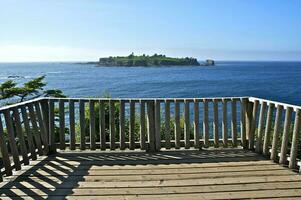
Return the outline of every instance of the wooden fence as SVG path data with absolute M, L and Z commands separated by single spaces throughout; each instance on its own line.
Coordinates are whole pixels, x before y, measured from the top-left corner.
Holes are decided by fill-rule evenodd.
M 97 151 L 122 150 L 132 150 L 139 149 L 149 151 L 158 151 L 165 149 L 233 148 L 240 147 L 252 150 L 264 155 L 275 161 L 288 166 L 293 169 L 297 168 L 298 164 L 297 160 L 300 155 L 299 142 L 300 144 L 301 107 L 252 97 L 227 97 L 223 98 L 215 98 L 135 99 L 72 98 L 42 98 L 0 108 L 0 144 L 2 167 L 1 171 L 2 175 L 11 176 L 14 170 L 20 170 L 23 165 L 28 165 L 31 160 L 36 160 L 38 156 L 54 153 L 59 149 L 71 151 L 76 149 Z

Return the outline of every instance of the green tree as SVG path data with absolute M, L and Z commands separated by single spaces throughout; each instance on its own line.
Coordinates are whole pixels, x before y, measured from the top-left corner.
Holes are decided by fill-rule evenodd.
M 0 100 L 5 100 L 9 101 L 7 103 L 23 102 L 23 101 L 40 97 L 66 97 L 61 90 L 57 89 L 53 89 L 45 90 L 44 88 L 47 84 L 45 81 L 45 76 L 40 76 L 29 81 L 20 86 L 14 81 L 12 80 L 5 81 L 5 82 L 0 84 Z

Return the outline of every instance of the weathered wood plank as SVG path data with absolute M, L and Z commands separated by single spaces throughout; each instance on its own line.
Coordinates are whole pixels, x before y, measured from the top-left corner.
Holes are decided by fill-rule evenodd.
M 130 102 L 130 119 L 129 124 L 130 122 L 129 127 L 129 148 L 130 150 L 134 150 L 135 148 L 135 102 L 131 101 Z
M 59 184 L 56 188 L 72 188 L 72 184 L 76 184 L 80 188 L 116 189 L 118 188 L 122 189 L 123 188 L 149 188 L 153 187 L 158 189 L 161 187 L 170 187 L 177 186 L 175 187 L 184 186 L 199 186 L 226 185 L 230 185 L 234 184 L 239 186 L 244 184 L 263 183 L 261 184 L 270 183 L 280 183 L 278 184 L 285 183 L 296 182 L 301 180 L 299 176 L 289 175 L 288 176 L 284 176 L 254 177 L 250 176 L 246 177 L 230 177 L 211 179 L 210 178 L 204 179 L 188 179 L 179 181 L 169 180 L 162 181 L 158 180 L 152 181 L 137 181 L 133 182 L 129 181 L 119 182 L 105 182 L 105 185 L 96 184 L 95 182 L 82 182 L 84 181 L 77 182 L 67 181 L 65 183 L 59 180 L 58 183 Z M 25 180 L 20 183 L 28 188 L 36 188 L 28 184 Z M 48 184 L 48 188 L 55 188 L 54 186 Z M 41 186 L 47 184 L 47 182 L 41 182 Z M 2 188 L 9 188 L 11 187 L 4 186 Z
M 19 154 L 18 149 L 16 143 L 13 127 L 13 125 L 10 112 L 11 111 L 7 110 L 3 112 L 6 124 L 7 133 L 9 141 L 9 144 L 10 148 L 14 163 L 15 170 L 20 170 L 21 168 L 21 163 L 19 159 Z
M 261 153 L 262 151 L 262 141 L 264 128 L 265 114 L 266 109 L 267 105 L 266 102 L 262 102 L 259 116 L 258 131 L 257 139 L 256 142 L 256 146 L 255 150 L 257 153 Z
M 117 164 L 121 162 L 116 162 L 106 161 L 105 163 L 111 163 L 111 165 L 105 165 L 103 160 L 96 159 L 92 160 L 84 153 L 84 157 L 82 156 L 79 158 L 72 154 L 72 156 L 62 156 L 54 158 L 42 159 L 47 162 L 47 165 L 59 165 L 63 162 L 66 167 L 80 169 L 88 169 L 97 167 L 101 167 L 102 170 L 130 170 L 165 169 L 204 168 L 210 168 L 215 167 L 219 168 L 241 166 L 250 166 L 250 168 L 257 166 L 266 166 L 275 165 L 284 168 L 280 165 L 276 165 L 273 161 L 269 160 L 261 160 L 262 158 L 259 154 L 255 154 L 251 152 L 247 153 L 243 153 L 240 158 L 248 158 L 246 159 L 237 160 L 240 161 L 238 163 L 236 159 L 215 159 L 219 162 L 212 162 L 212 154 L 208 154 L 208 155 L 201 159 L 189 156 L 182 156 L 183 162 L 170 162 L 170 159 L 168 165 L 165 164 L 165 160 L 160 160 L 155 165 L 151 163 L 155 159 L 147 158 L 150 162 L 145 164 L 138 163 L 140 159 L 133 160 L 129 161 L 131 160 L 126 160 L 127 164 L 125 165 Z M 30 162 L 30 166 L 45 166 L 44 162 L 40 162 L 40 160 Z M 176 152 L 172 154 L 167 153 L 164 155 L 171 156 L 177 156 Z M 129 156 L 128 154 L 119 154 L 123 157 L 120 159 L 124 159 L 124 156 L 125 155 Z M 139 157 L 144 154 L 136 154 L 135 158 Z M 233 152 L 230 152 L 230 155 L 233 155 Z M 156 156 L 155 160 L 159 160 Z M 218 152 L 212 152 L 215 154 Z M 110 160 L 113 157 L 109 157 Z M 187 161 L 193 161 L 191 162 L 185 162 Z M 226 155 L 223 157 L 228 157 Z
M 180 148 L 181 131 L 180 124 L 180 105 L 178 101 L 176 99 L 175 101 L 175 105 L 174 103 L 175 109 L 175 114 L 174 112 L 175 118 L 174 128 L 175 132 L 175 148 L 178 149 Z
M 42 143 L 44 147 L 44 151 L 47 156 L 49 149 L 48 144 L 47 131 L 45 125 L 44 121 L 43 123 L 42 111 L 40 107 L 40 106 L 39 102 L 34 102 L 34 107 L 36 112 L 35 112 L 37 117 L 39 128 L 40 135 Z
M 141 169 L 125 169 L 127 168 L 105 170 L 100 166 L 94 165 L 89 168 L 82 168 L 72 171 L 72 168 L 69 168 L 63 165 L 60 168 L 56 165 L 46 165 L 42 168 L 37 169 L 33 170 L 24 171 L 21 176 L 25 178 L 27 176 L 34 176 L 38 177 L 42 175 L 43 176 L 49 176 L 49 171 L 53 172 L 56 176 L 65 176 L 69 175 L 80 176 L 133 176 L 138 176 L 143 175 L 147 176 L 156 175 L 169 175 L 180 176 L 185 178 L 185 175 L 198 174 L 202 174 L 204 175 L 212 173 L 223 173 L 227 176 L 232 173 L 244 173 L 251 174 L 252 172 L 257 173 L 257 172 L 264 173 L 264 171 L 271 171 L 283 173 L 283 171 L 287 171 L 287 175 L 296 175 L 289 172 L 287 168 L 284 168 L 275 164 L 268 165 L 253 165 L 247 166 L 248 165 L 238 166 L 224 166 L 223 168 L 219 167 L 202 167 L 202 165 L 199 167 L 192 167 L 182 168 L 179 165 L 178 168 L 152 168 L 152 167 Z
M 224 200 L 225 199 L 280 199 L 285 200 L 290 199 L 298 199 L 300 196 L 301 189 L 280 189 L 275 191 L 275 188 L 271 189 L 267 189 L 259 191 L 255 190 L 247 191 L 228 191 L 214 192 L 210 191 L 208 192 L 204 192 L 182 193 L 164 194 L 166 193 L 152 194 L 135 194 L 113 195 L 115 194 L 109 195 L 99 195 L 93 196 L 93 190 L 86 190 L 84 194 L 78 194 L 78 192 L 82 190 L 78 189 L 74 190 L 74 193 L 67 196 L 62 194 L 68 191 L 60 190 L 54 192 L 58 193 L 54 196 L 50 196 L 49 198 L 67 199 L 70 200 L 74 199 L 79 200 L 84 200 L 101 198 L 103 200 L 120 200 L 118 199 L 135 200 L 139 199 L 150 200 L 157 199 L 172 200 L 177 199 L 182 200 L 187 199 L 192 200 L 205 199 L 220 200 L 222 196 Z M 19 192 L 18 195 L 21 195 L 21 198 L 30 199 L 20 191 L 14 188 L 13 192 Z M 35 197 L 44 198 L 48 197 L 44 192 L 42 197 L 34 196 Z M 30 192 L 25 190 L 23 192 Z M 90 192 L 90 194 L 83 195 Z M 94 191 L 98 194 L 97 190 Z M 33 192 L 37 192 L 35 189 Z M 7 197 L 3 197 L 4 199 Z
M 55 113 L 54 109 L 55 107 L 54 100 L 49 100 L 49 138 L 50 152 L 54 153 L 56 152 L 55 139 Z
M 250 147 L 250 138 L 252 126 L 252 119 L 253 103 L 248 101 L 247 100 L 246 111 L 246 138 L 247 142 L 246 146 L 248 146 L 245 148 L 249 149 Z
M 263 147 L 263 152 L 262 150 L 263 155 L 268 156 L 269 154 L 269 147 L 271 142 L 270 141 L 270 136 L 272 125 L 273 112 L 274 110 L 275 105 L 273 104 L 269 104 L 267 115 L 266 123 L 266 127 L 265 131 Z
M 199 121 L 199 103 L 195 98 L 194 103 L 194 119 L 193 123 L 194 127 L 194 147 L 197 149 L 201 148 L 200 147 L 200 138 Z
M 40 156 L 43 155 L 43 151 L 42 147 L 41 140 L 40 132 L 38 128 L 36 116 L 33 105 L 31 102 L 30 104 L 28 104 L 29 115 L 30 117 L 30 121 L 32 125 L 32 130 L 33 130 L 32 134 L 34 138 L 34 140 L 37 146 L 38 152 L 38 153 Z
M 154 187 L 121 188 L 110 189 L 106 188 L 94 188 L 96 187 L 89 188 L 79 187 L 72 190 L 73 191 L 72 195 L 79 196 L 90 196 L 92 195 L 97 196 L 100 198 L 104 196 L 113 195 L 113 196 L 120 195 L 156 195 L 154 194 L 160 195 L 164 194 L 167 195 L 184 194 L 188 195 L 198 193 L 201 195 L 206 192 L 210 193 L 221 192 L 240 192 L 238 191 L 247 192 L 255 192 L 259 190 L 290 189 L 298 188 L 301 186 L 301 182 L 295 181 L 291 183 L 284 182 L 272 183 L 248 183 L 241 185 L 237 184 L 217 185 L 197 185 L 183 186 L 159 187 L 160 188 Z M 56 196 L 60 194 L 63 195 L 69 191 L 68 188 L 59 188 L 54 194 L 50 193 L 50 197 L 55 194 Z M 40 195 L 46 194 L 41 190 L 35 188 L 31 188 L 32 193 L 33 192 Z M 17 189 L 10 190 L 17 193 L 17 194 L 22 196 L 22 192 Z M 1 193 L 7 193 L 6 189 L 0 189 Z M 29 193 L 30 188 L 25 188 L 23 191 Z
M 120 102 L 119 121 L 120 120 L 119 126 L 119 130 L 120 144 L 120 149 L 123 150 L 125 149 L 125 103 L 122 99 Z
M 140 102 L 140 149 L 142 150 L 146 150 L 146 135 L 145 118 L 145 102 L 141 101 Z
M 18 141 L 20 145 L 20 149 L 22 157 L 23 160 L 22 160 L 25 165 L 28 165 L 29 163 L 28 153 L 27 148 L 25 142 L 24 134 L 22 129 L 20 116 L 19 109 L 16 107 L 15 107 L 12 109 L 13 113 L 12 115 L 14 119 L 14 125 L 17 137 L 18 137 Z
M 228 143 L 228 128 L 227 123 L 228 125 L 227 120 L 227 101 L 228 100 L 224 99 L 222 101 L 222 133 L 223 143 L 223 147 L 227 147 L 228 146 L 227 141 Z
M 1 157 L 5 170 L 5 174 L 8 176 L 12 175 L 12 168 L 8 151 L 6 141 L 6 136 L 5 138 L 4 133 L 3 126 L 1 116 L 0 117 L 0 148 L 2 157 Z
M 60 100 L 59 103 L 59 138 L 60 146 L 60 150 L 64 150 L 66 148 L 65 139 L 65 105 L 63 100 Z
M 299 144 L 301 121 L 301 110 L 299 109 L 297 109 L 296 112 L 294 126 L 291 149 L 290 153 L 289 168 L 293 169 L 296 168 L 297 164 L 297 159 L 296 161 L 298 149 L 299 148 Z
M 232 165 L 222 165 L 224 164 L 216 165 L 207 165 L 203 163 L 194 163 L 189 165 L 187 164 L 171 164 L 168 166 L 161 165 L 149 166 L 145 165 L 134 167 L 136 166 L 123 166 L 117 165 L 110 166 L 102 166 L 94 165 L 90 166 L 86 165 L 70 166 L 65 163 L 58 166 L 60 164 L 54 164 L 50 163 L 45 165 L 41 168 L 29 170 L 22 170 L 24 176 L 28 174 L 38 174 L 41 172 L 53 171 L 54 173 L 58 173 L 61 175 L 65 175 L 69 173 L 73 173 L 72 169 L 76 167 L 76 174 L 79 175 L 83 174 L 84 175 L 88 174 L 92 176 L 95 175 L 143 175 L 176 174 L 204 173 L 221 172 L 228 173 L 241 171 L 240 172 L 264 171 L 275 170 L 288 170 L 284 167 L 273 163 L 255 163 L 257 164 L 245 162 L 244 165 L 235 165 L 235 162 L 231 162 Z M 297 175 L 293 174 L 289 173 L 292 175 Z M 301 176 L 299 179 L 301 180 Z
M 161 148 L 161 108 L 160 101 L 157 101 L 156 99 L 155 104 L 155 135 L 156 151 L 159 151 Z
M 213 131 L 214 143 L 214 147 L 219 147 L 219 136 L 218 131 L 219 133 L 218 118 L 218 103 L 217 99 L 213 99 Z
M 75 150 L 76 137 L 75 128 L 75 105 L 74 100 L 69 100 L 69 122 L 70 138 L 70 148 L 71 150 Z
M 82 100 L 80 100 L 79 103 L 79 113 L 80 117 L 79 115 L 80 127 L 80 148 L 81 150 L 85 150 L 86 148 L 86 134 L 85 125 L 86 127 L 85 122 L 85 102 Z
M 251 124 L 251 128 L 249 136 L 249 149 L 253 150 L 254 148 L 255 139 L 255 135 L 257 120 L 259 101 L 257 100 L 255 100 L 253 106 L 252 119 Z
M 147 123 L 148 133 L 148 137 L 149 151 L 155 151 L 155 132 L 154 127 L 155 123 L 154 120 L 155 116 L 154 111 L 155 110 L 154 106 L 154 102 L 148 102 L 147 105 L 147 119 L 148 125 Z
M 185 149 L 189 149 L 190 147 L 190 121 L 189 102 L 186 100 L 184 100 L 184 137 L 185 145 Z
M 246 114 L 247 106 L 247 100 L 246 98 L 242 98 L 241 100 L 241 104 L 240 109 L 241 107 L 240 117 L 241 139 L 241 144 L 244 149 L 247 148 L 246 131 L 246 116 L 247 112 Z
M 203 108 L 204 106 L 203 115 L 203 127 L 204 143 L 204 147 L 209 147 L 209 129 L 208 114 L 208 102 L 205 98 L 203 101 Z
M 170 121 L 170 103 L 169 101 L 165 101 L 165 142 L 166 140 L 165 147 L 166 149 L 170 149 L 171 147 L 171 138 Z
M 49 149 L 49 107 L 48 100 L 46 99 L 42 99 L 44 100 L 40 100 L 39 103 L 41 105 L 41 109 L 43 121 L 45 132 L 45 138 L 48 145 L 48 151 Z
M 29 121 L 27 111 L 25 106 L 21 106 L 21 113 L 23 121 L 25 133 L 26 133 L 26 137 L 30 154 L 31 154 L 31 158 L 32 160 L 36 160 L 37 158 L 36 152 L 36 148 L 34 142 L 33 143 L 34 139 L 32 133 L 31 133 Z
M 90 126 L 89 124 L 90 130 L 90 148 L 91 150 L 95 150 L 96 148 L 96 135 L 95 118 L 95 102 L 92 100 L 90 100 L 89 105 L 89 114 L 90 120 L 89 118 Z
M 116 136 L 115 131 L 116 133 L 115 126 L 115 102 L 111 100 L 109 100 L 109 122 L 110 138 L 110 150 L 114 150 L 116 149 L 115 142 L 115 134 Z M 131 136 L 131 133 L 130 134 Z
M 274 176 L 280 176 L 295 175 L 294 173 L 286 169 L 282 169 L 280 170 L 268 170 L 250 171 L 234 171 L 230 173 L 221 172 L 203 173 L 197 173 L 177 174 L 175 177 L 175 174 L 150 174 L 126 175 L 122 176 L 114 175 L 102 175 L 104 174 L 96 175 L 85 175 L 77 174 L 79 175 L 74 174 L 70 175 L 71 174 L 65 175 L 59 174 L 51 175 L 47 172 L 42 172 L 38 175 L 25 175 L 25 177 L 36 177 L 38 178 L 42 176 L 52 178 L 67 178 L 71 181 L 80 180 L 99 182 L 106 181 L 118 182 L 127 181 L 140 181 L 145 180 L 143 181 L 166 180 L 174 180 L 199 179 L 215 178 L 238 177 L 248 177 L 253 176 L 251 177 L 261 176 L 265 177 Z
M 289 107 L 287 108 L 286 109 L 285 120 L 284 124 L 284 128 L 282 138 L 281 150 L 280 153 L 279 164 L 286 164 L 287 162 L 287 158 L 288 140 L 291 122 L 291 116 L 293 108 Z
M 231 117 L 232 115 L 231 120 L 231 125 L 232 139 L 232 143 L 233 147 L 237 147 L 237 106 L 236 101 L 237 100 L 233 99 L 231 101 Z
M 100 100 L 99 103 L 99 117 L 100 115 L 99 119 L 100 121 L 99 120 L 100 139 L 100 148 L 101 150 L 105 150 L 106 148 L 106 140 L 105 123 L 105 102 Z M 124 108 L 123 111 L 124 113 Z
M 270 158 L 272 160 L 276 160 L 277 154 L 277 146 L 279 138 L 280 129 L 281 123 L 281 119 L 283 108 L 283 106 L 279 105 L 277 107 L 276 117 L 275 118 L 274 129 L 272 142 L 272 146 Z

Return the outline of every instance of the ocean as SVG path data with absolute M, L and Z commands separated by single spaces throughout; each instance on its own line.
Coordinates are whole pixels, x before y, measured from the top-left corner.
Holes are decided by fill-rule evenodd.
M 22 83 L 31 79 L 42 75 L 46 75 L 47 88 L 55 88 L 63 90 L 65 94 L 71 97 L 101 97 L 105 92 L 110 93 L 112 97 L 133 97 L 137 98 L 142 97 L 211 97 L 234 96 L 253 96 L 294 104 L 301 105 L 301 62 L 221 62 L 216 62 L 216 66 L 206 67 L 202 66 L 198 67 L 194 66 L 168 67 L 98 67 L 91 65 L 68 63 L 0 63 L 0 83 L 13 78 L 17 83 Z

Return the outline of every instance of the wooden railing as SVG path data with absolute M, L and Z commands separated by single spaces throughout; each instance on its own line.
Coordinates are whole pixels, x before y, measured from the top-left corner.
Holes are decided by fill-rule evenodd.
M 39 156 L 55 153 L 58 149 L 72 151 L 77 149 L 84 150 L 88 149 L 93 151 L 118 150 L 132 150 L 139 149 L 149 151 L 158 151 L 165 149 L 235 148 L 240 147 L 258 152 L 281 164 L 288 164 L 289 168 L 296 169 L 298 164 L 301 120 L 300 111 L 301 107 L 297 106 L 250 97 L 227 97 L 223 98 L 188 98 L 164 99 L 160 98 L 152 99 L 115 99 L 93 98 L 42 98 L 0 108 L 0 145 L 2 166 L 2 175 L 11 176 L 14 170 L 20 170 L 22 165 L 28 165 L 31 160 L 35 160 Z
M 22 165 L 28 165 L 30 160 L 36 160 L 38 155 L 47 155 L 49 151 L 48 138 L 48 134 L 47 129 L 48 125 L 44 118 L 49 114 L 46 109 L 49 100 L 39 99 L 35 100 L 29 101 L 9 106 L 3 107 L 0 110 L 0 144 L 2 167 L 1 173 L 9 176 L 13 174 L 13 170 L 20 170 Z M 2 181 L 2 174 L 1 176 L 0 175 Z

